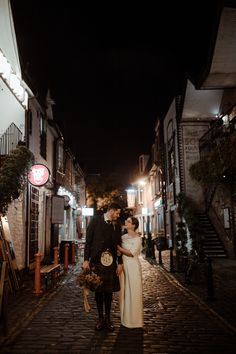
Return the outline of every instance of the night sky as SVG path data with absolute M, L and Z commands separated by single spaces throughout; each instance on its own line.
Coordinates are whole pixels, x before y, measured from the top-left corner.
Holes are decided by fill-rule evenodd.
M 157 118 L 164 114 L 174 95 L 180 91 L 182 82 L 186 72 L 194 79 L 198 78 L 206 62 L 212 37 L 212 30 L 216 20 L 217 0 L 180 2 L 155 2 L 133 2 L 133 6 L 113 1 L 105 5 L 89 2 L 86 8 L 82 2 L 68 1 L 62 5 L 59 1 L 13 0 L 11 2 L 22 68 L 30 76 L 33 92 L 45 92 L 48 86 L 55 103 L 55 118 L 64 134 L 66 143 L 71 149 L 86 173 L 117 172 L 128 178 L 135 168 L 140 154 L 149 154 L 154 140 L 154 129 Z

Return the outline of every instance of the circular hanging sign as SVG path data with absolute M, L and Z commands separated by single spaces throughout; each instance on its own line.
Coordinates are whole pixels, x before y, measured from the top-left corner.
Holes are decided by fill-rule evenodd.
M 50 174 L 49 170 L 45 165 L 41 164 L 36 164 L 32 166 L 30 171 L 28 175 L 28 180 L 32 185 L 37 186 L 41 186 L 45 185 L 48 181 Z

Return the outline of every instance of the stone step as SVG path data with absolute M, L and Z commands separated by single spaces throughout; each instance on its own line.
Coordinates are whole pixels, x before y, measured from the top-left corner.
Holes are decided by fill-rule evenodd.
M 204 244 L 203 247 L 205 249 L 209 248 L 212 249 L 221 249 L 222 251 L 222 246 L 219 244 Z
M 215 254 L 214 252 L 214 254 L 207 252 L 205 252 L 205 255 L 210 257 L 213 258 L 226 258 L 228 257 L 224 254 Z
M 218 236 L 211 223 L 207 215 L 203 213 L 199 213 L 198 216 L 201 224 L 204 230 L 204 237 L 203 248 L 205 255 L 209 256 L 213 258 L 227 258 L 224 248 L 221 241 L 218 237 Z

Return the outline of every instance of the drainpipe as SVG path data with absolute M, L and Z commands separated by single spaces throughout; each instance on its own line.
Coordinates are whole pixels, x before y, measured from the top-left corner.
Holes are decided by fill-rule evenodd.
M 29 202 L 30 195 L 29 188 L 30 190 L 29 182 L 27 182 L 26 194 L 25 199 L 26 203 L 25 214 L 25 269 L 27 269 L 29 264 L 28 246 L 29 242 L 29 214 L 30 212 L 29 207 L 30 203 Z M 29 149 L 29 124 L 28 120 L 29 118 L 28 113 L 29 115 L 30 109 L 29 111 L 25 111 L 25 143 L 27 148 Z
M 235 231 L 236 233 L 235 226 L 235 213 L 234 209 L 235 205 L 233 198 L 233 188 L 231 188 L 231 217 L 232 229 L 233 243 L 234 255 L 236 258 L 236 236 Z
M 30 205 L 29 200 L 30 193 L 29 192 L 29 183 L 27 183 L 26 196 L 26 206 L 25 211 L 26 209 L 25 220 L 25 269 L 27 269 L 29 264 L 28 246 L 29 242 L 29 212 L 30 214 L 29 205 Z

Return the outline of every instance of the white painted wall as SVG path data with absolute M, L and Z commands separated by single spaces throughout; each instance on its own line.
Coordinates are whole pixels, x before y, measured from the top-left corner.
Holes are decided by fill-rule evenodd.
M 23 139 L 25 134 L 24 128 L 25 130 L 25 110 L 16 98 L 2 79 L 0 76 L 0 137 L 7 129 L 10 125 L 12 123 L 13 123 L 20 129 L 23 134 Z

